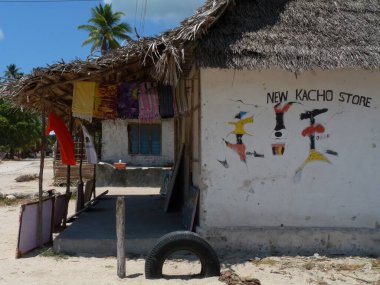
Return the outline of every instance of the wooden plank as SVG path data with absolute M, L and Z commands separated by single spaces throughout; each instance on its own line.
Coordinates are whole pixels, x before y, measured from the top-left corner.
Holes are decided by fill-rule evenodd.
M 174 187 L 179 169 L 183 157 L 184 149 L 184 144 L 182 144 L 180 148 L 179 154 L 176 160 L 173 170 L 169 184 L 167 192 L 165 199 L 164 211 L 167 212 L 169 208 L 173 194 Z
M 99 199 L 106 195 L 109 191 L 110 190 L 106 190 L 106 191 L 97 196 L 93 199 L 87 203 L 86 203 L 84 208 L 67 218 L 67 222 L 71 222 L 75 220 L 75 218 L 79 216 L 82 213 L 88 209 L 96 204 Z
M 67 215 L 68 206 L 71 195 L 71 193 L 65 194 L 67 193 L 63 194 L 62 194 L 55 197 L 54 209 L 53 224 L 53 232 L 56 232 L 62 229 L 63 227 L 62 225 L 63 221 Z
M 198 188 L 192 186 L 190 187 L 189 188 L 189 193 L 188 198 L 185 203 L 182 212 L 182 224 L 184 225 L 185 229 L 189 231 L 193 231 L 194 227 L 194 222 L 198 204 L 200 191 Z
M 57 161 L 54 166 L 54 171 L 55 175 L 54 180 L 55 183 L 65 183 L 66 181 L 66 165 L 63 164 Z M 82 176 L 84 180 L 89 180 L 93 178 L 93 171 L 94 165 L 86 163 L 83 163 L 82 168 Z M 79 180 L 79 167 L 77 166 L 72 166 L 70 170 L 70 174 L 72 182 L 78 182 Z
M 91 179 L 87 181 L 85 185 L 84 200 L 84 202 L 85 204 L 91 200 L 91 198 L 93 191 L 93 187 L 94 181 L 95 180 Z

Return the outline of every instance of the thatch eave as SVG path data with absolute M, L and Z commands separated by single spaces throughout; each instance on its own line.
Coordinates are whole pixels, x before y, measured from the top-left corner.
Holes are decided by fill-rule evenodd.
M 48 95 L 51 100 L 58 100 L 53 96 L 71 98 L 72 83 L 77 80 L 118 81 L 126 74 L 137 73 L 132 79 L 147 77 L 174 85 L 194 64 L 206 68 L 226 68 L 251 70 L 277 68 L 297 73 L 314 69 L 365 69 L 372 70 L 380 68 L 380 2 L 376 0 L 323 0 L 319 1 L 299 0 L 208 0 L 194 15 L 184 20 L 178 28 L 172 29 L 155 37 L 142 38 L 106 55 L 66 63 L 62 61 L 44 68 L 33 69 L 32 74 L 10 84 L 2 91 L 10 93 L 17 102 L 35 107 L 30 101 L 40 106 L 45 99 L 40 96 Z M 65 99 L 60 103 L 70 105 L 69 100 Z M 28 105 L 25 98 L 29 98 Z

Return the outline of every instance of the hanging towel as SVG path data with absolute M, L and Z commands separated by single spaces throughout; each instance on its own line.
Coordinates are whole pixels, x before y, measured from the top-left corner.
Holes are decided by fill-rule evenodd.
M 54 131 L 57 137 L 60 146 L 60 150 L 62 163 L 69 165 L 76 165 L 74 146 L 74 142 L 72 137 L 69 131 L 62 120 L 52 112 L 48 116 L 48 122 L 46 130 L 46 136 L 51 132 L 49 131 Z
M 167 85 L 159 84 L 158 86 L 159 106 L 159 112 L 161 117 L 164 118 L 171 118 L 174 116 L 173 103 L 173 94 L 171 86 Z
M 111 84 L 101 84 L 98 88 L 95 96 L 94 105 L 94 117 L 102 119 L 108 119 L 115 120 L 117 117 L 117 85 Z
M 73 116 L 85 120 L 92 122 L 94 99 L 96 93 L 97 87 L 97 82 L 74 82 L 73 95 L 72 108 Z
M 160 118 L 159 113 L 159 102 L 157 90 L 156 86 L 153 83 L 147 82 L 145 83 L 140 84 L 139 105 L 139 120 L 144 123 L 151 123 L 156 119 Z
M 84 125 L 82 125 L 82 127 L 85 143 L 85 149 L 87 158 L 87 162 L 91 164 L 97 164 L 98 162 L 98 160 L 96 152 L 93 141 L 93 139 Z
M 125 82 L 119 86 L 118 90 L 117 103 L 117 109 L 118 117 L 123 119 L 127 118 L 132 119 L 137 119 L 139 116 L 139 89 L 137 83 L 131 83 Z

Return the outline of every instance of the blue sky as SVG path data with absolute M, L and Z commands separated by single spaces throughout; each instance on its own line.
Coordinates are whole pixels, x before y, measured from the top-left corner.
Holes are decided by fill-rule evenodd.
M 204 0 L 188 0 L 184 1 L 172 0 L 108 0 L 88 2 L 70 2 L 48 3 L 29 3 L 5 2 L 0 1 L 0 76 L 3 76 L 6 66 L 13 63 L 20 67 L 22 72 L 29 73 L 34 67 L 43 67 L 61 60 L 69 61 L 79 58 L 85 59 L 89 54 L 90 45 L 82 47 L 81 45 L 87 36 L 86 32 L 76 28 L 80 25 L 85 24 L 90 17 L 91 8 L 101 3 L 112 3 L 114 10 L 125 12 L 125 19 L 132 27 L 136 26 L 138 33 L 142 36 L 154 35 L 178 25 L 180 21 L 194 13 L 197 8 L 203 4 Z

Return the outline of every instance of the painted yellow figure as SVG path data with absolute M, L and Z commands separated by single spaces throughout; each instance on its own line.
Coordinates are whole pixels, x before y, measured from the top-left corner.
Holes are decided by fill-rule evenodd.
M 235 130 L 230 133 L 232 133 L 238 135 L 243 135 L 247 134 L 250 135 L 245 131 L 244 126 L 246 124 L 253 123 L 253 116 L 243 119 L 240 120 L 236 122 L 228 122 L 228 124 L 233 125 L 235 126 Z
M 309 151 L 309 155 L 303 163 L 297 170 L 296 172 L 298 172 L 302 170 L 307 164 L 313 161 L 323 161 L 328 163 L 331 164 L 331 163 L 323 154 L 319 152 L 314 149 L 310 149 Z

